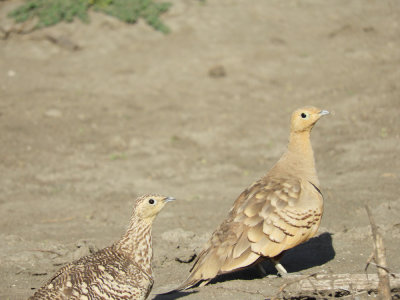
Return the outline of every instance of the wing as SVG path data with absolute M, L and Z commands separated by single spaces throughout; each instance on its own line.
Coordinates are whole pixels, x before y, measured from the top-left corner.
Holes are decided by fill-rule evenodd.
M 32 299 L 104 299 L 110 298 L 121 299 L 145 299 L 149 292 L 153 283 L 151 277 L 146 274 L 138 267 L 125 257 L 117 252 L 111 247 L 102 250 L 92 255 L 84 257 L 62 268 L 41 288 L 35 293 Z
M 245 233 L 234 247 L 233 260 L 239 257 L 250 245 L 251 251 L 265 257 L 274 257 L 278 255 L 282 252 L 295 246 L 311 238 L 316 232 L 319 226 L 323 210 L 323 199 L 321 194 L 312 183 L 305 181 L 290 179 L 281 179 L 271 180 L 267 182 L 258 182 L 254 187 L 249 190 L 250 194 L 247 200 L 237 206 L 235 213 L 234 222 L 239 222 L 243 224 L 243 231 Z M 245 243 L 246 238 L 250 243 Z
M 242 268 L 253 264 L 260 256 L 273 257 L 307 240 L 314 235 L 318 228 L 322 214 L 322 196 L 312 183 L 292 178 L 272 178 L 265 177 L 256 182 L 243 192 L 235 202 L 227 218 L 216 230 L 199 255 L 192 268 L 189 277 L 178 289 L 184 289 L 192 286 L 202 280 L 208 281 L 218 275 Z

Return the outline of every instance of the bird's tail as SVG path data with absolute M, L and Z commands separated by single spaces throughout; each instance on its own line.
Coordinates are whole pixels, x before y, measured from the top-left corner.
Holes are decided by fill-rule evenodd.
M 194 279 L 189 276 L 185 281 L 176 288 L 164 294 L 169 294 L 185 290 L 189 289 L 196 286 L 199 282 L 201 282 L 200 286 L 202 286 L 208 283 L 209 280 L 204 281 L 200 279 Z
M 210 280 L 205 280 L 197 278 L 194 273 L 190 273 L 190 274 L 184 282 L 182 283 L 176 288 L 172 290 L 165 293 L 160 294 L 162 295 L 166 295 L 181 291 L 189 289 L 196 286 L 199 282 L 201 287 L 202 286 L 206 285 L 209 281 Z
M 192 272 L 183 283 L 178 286 L 175 290 L 178 291 L 186 290 L 194 287 L 198 285 L 201 286 L 203 286 L 207 284 L 211 279 L 206 279 L 200 278 L 198 277 L 196 272 Z

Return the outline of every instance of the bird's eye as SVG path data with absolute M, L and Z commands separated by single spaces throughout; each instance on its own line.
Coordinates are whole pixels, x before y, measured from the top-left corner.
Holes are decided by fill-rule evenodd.
M 302 114 L 301 112 L 301 116 L 304 120 L 305 119 L 308 117 L 308 114 L 307 114 L 303 112 Z
M 156 201 L 154 199 L 150 199 L 148 200 L 149 204 L 155 204 Z

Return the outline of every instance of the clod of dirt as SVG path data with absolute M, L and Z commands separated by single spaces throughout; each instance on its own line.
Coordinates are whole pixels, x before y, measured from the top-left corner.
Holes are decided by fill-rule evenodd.
M 208 73 L 210 77 L 215 78 L 225 77 L 227 75 L 224 66 L 220 65 L 216 65 L 210 69 Z

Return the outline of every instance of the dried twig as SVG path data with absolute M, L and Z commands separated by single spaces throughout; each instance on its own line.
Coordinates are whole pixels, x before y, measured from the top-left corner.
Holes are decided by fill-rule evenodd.
M 374 260 L 374 252 L 372 252 L 368 258 L 367 261 L 366 265 L 364 270 L 367 277 L 368 280 L 368 275 L 367 271 L 370 264 L 371 264 L 372 260 Z
M 72 51 L 76 51 L 81 49 L 81 47 L 69 39 L 68 37 L 62 36 L 57 37 L 49 34 L 48 34 L 44 36 L 44 38 L 52 43 L 57 45 L 61 47 L 62 48 Z
M 374 259 L 377 265 L 382 266 L 376 270 L 379 278 L 378 291 L 378 297 L 383 300 L 391 300 L 391 294 L 390 283 L 387 268 L 385 249 L 382 236 L 378 231 L 378 229 L 374 220 L 372 214 L 368 205 L 366 205 L 366 208 L 370 223 L 374 242 Z
M 316 294 L 321 298 L 323 298 L 323 294 L 322 296 L 321 294 L 310 279 L 309 277 L 305 279 L 307 279 L 307 280 L 313 288 L 314 289 Z
M 310 279 L 308 278 L 313 277 L 317 275 L 319 273 L 315 273 L 308 275 L 304 276 L 300 276 L 297 278 L 289 282 L 287 282 L 280 286 L 280 287 L 278 291 L 274 296 L 272 299 L 280 299 L 280 297 L 279 296 L 284 292 L 287 287 L 296 283 L 298 283 L 305 279 Z
M 343 293 L 347 294 L 351 292 L 361 292 L 366 291 L 370 292 L 378 290 L 379 278 L 377 274 L 369 274 L 368 279 L 366 274 L 353 274 L 345 273 L 343 274 L 313 274 L 309 276 L 293 275 L 288 275 L 288 279 L 294 279 L 287 282 L 281 286 L 275 298 L 284 291 L 290 293 L 295 292 L 298 294 L 308 294 L 313 293 L 317 294 L 317 292 L 324 295 L 331 293 Z M 400 288 L 400 274 L 394 274 L 393 278 L 391 278 L 391 284 L 394 289 Z
M 182 259 L 177 257 L 176 256 L 175 261 L 177 261 L 181 263 L 191 263 L 197 256 L 197 254 L 193 253 L 195 254 L 193 254 L 187 259 Z
M 44 276 L 49 274 L 45 272 L 44 272 L 40 273 L 32 273 L 32 276 Z
M 369 264 L 376 266 L 378 268 L 384 269 L 388 274 L 394 278 L 396 278 L 396 274 L 390 271 L 390 269 L 386 267 L 384 267 L 373 262 L 369 262 Z

